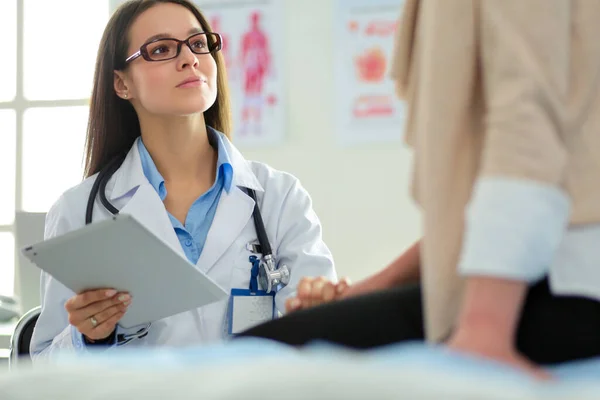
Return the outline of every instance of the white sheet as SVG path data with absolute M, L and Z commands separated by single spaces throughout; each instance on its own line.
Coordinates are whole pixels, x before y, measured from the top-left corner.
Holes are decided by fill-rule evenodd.
M 185 350 L 160 350 L 149 352 L 124 352 L 119 355 L 114 352 L 75 359 L 64 359 L 59 366 L 32 369 L 28 367 L 0 377 L 0 400 L 45 399 L 83 400 L 88 399 L 124 400 L 139 399 L 260 399 L 264 400 L 299 399 L 395 399 L 433 399 L 549 400 L 560 399 L 571 400 L 600 398 L 599 361 L 566 366 L 555 370 L 560 379 L 555 382 L 537 382 L 511 370 L 492 364 L 458 357 L 424 347 L 396 346 L 365 353 L 357 353 L 326 346 L 317 346 L 301 351 L 257 341 L 243 341 L 227 345 Z

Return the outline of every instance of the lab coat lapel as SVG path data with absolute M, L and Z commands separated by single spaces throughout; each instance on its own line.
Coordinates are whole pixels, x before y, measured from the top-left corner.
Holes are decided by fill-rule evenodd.
M 251 218 L 255 202 L 239 187 L 233 186 L 230 192 L 223 191 L 202 252 L 198 262 L 198 266 L 202 271 L 207 272 L 213 267 L 218 260 L 235 241 Z
M 159 196 L 154 189 L 148 182 L 140 186 L 120 212 L 124 214 L 129 214 L 133 217 L 176 251 L 185 257 L 185 255 L 164 205 Z
M 120 213 L 127 214 L 133 217 L 176 251 L 185 257 L 185 254 L 177 237 L 162 200 L 148 181 L 143 172 L 137 143 L 138 137 L 119 169 L 115 173 L 107 187 L 111 201 L 120 202 L 128 198 L 126 204 L 121 208 Z
M 248 188 L 260 192 L 264 191 L 253 171 L 250 164 L 223 133 L 216 132 L 221 138 L 231 163 L 233 171 L 233 182 L 230 191 L 223 190 L 217 209 L 197 265 L 201 271 L 208 272 L 234 243 L 250 220 L 252 215 L 255 203 L 246 192 Z

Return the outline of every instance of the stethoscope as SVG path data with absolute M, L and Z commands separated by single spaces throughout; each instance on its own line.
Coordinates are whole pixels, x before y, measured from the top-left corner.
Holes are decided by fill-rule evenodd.
M 282 265 L 277 268 L 275 259 L 273 255 L 256 197 L 255 191 L 251 189 L 247 189 L 248 195 L 254 200 L 255 204 L 253 211 L 253 217 L 259 245 L 258 252 L 263 255 L 259 263 L 258 278 L 258 282 L 262 288 L 267 293 L 271 293 L 277 290 L 280 285 L 284 286 L 288 284 L 290 279 L 290 274 L 289 269 L 286 265 Z M 116 215 L 120 211 L 110 203 L 106 196 L 106 187 L 109 180 L 121 165 L 125 157 L 121 156 L 113 159 L 100 171 L 92 187 L 87 204 L 85 221 L 86 225 L 92 223 L 93 209 L 96 197 L 99 197 L 101 203 L 111 214 Z M 122 345 L 136 338 L 142 338 L 147 334 L 151 324 L 134 334 L 119 334 L 117 338 L 118 345 Z

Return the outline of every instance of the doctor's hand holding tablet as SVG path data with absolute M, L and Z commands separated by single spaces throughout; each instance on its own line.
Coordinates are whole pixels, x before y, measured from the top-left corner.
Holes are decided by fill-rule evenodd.
M 113 289 L 98 289 L 84 292 L 74 296 L 65 303 L 65 308 L 68 313 L 68 317 L 69 323 L 77 329 L 85 338 L 90 343 L 107 339 L 113 334 L 120 319 L 124 316 L 131 301 L 131 296 L 126 293 L 119 293 Z

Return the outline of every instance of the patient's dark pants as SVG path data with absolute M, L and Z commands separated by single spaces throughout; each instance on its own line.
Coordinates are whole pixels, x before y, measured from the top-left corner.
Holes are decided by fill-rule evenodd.
M 355 348 L 365 349 L 397 342 L 424 339 L 423 317 L 420 285 L 407 286 L 331 303 L 311 309 L 296 312 L 279 319 L 260 325 L 245 332 L 239 336 L 246 337 L 250 336 L 266 338 L 293 345 L 301 345 L 316 338 Z M 517 346 L 522 353 L 536 363 L 549 364 L 586 358 L 600 355 L 600 302 L 580 297 L 552 295 L 549 290 L 548 283 L 545 279 L 529 289 L 517 333 Z

